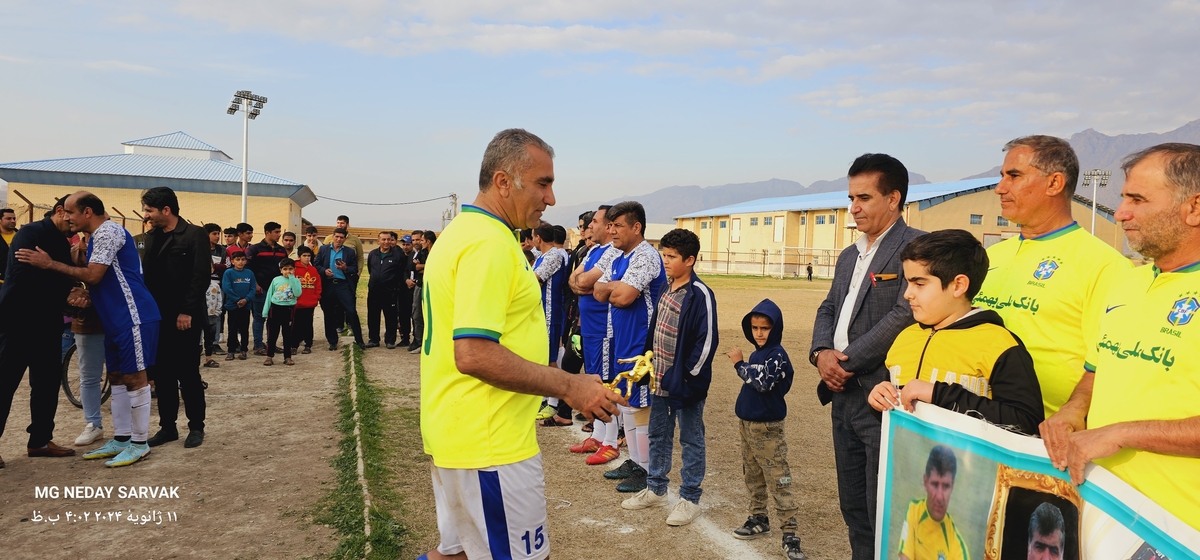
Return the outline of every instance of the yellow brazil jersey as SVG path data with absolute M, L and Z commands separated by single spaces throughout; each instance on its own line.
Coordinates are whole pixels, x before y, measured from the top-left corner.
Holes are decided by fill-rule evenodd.
M 951 515 L 947 512 L 941 522 L 933 520 L 928 513 L 926 499 L 911 501 L 900 534 L 899 554 L 903 554 L 910 560 L 969 560 L 970 556 L 963 538 L 958 532 Z
M 1124 272 L 1107 297 L 1097 337 L 1088 348 L 1087 369 L 1096 373 L 1087 424 L 1089 428 L 1142 420 L 1175 420 L 1200 416 L 1200 262 L 1172 272 L 1161 272 L 1151 265 Z M 1095 462 L 1109 470 L 1180 519 L 1200 530 L 1200 459 L 1124 449 L 1118 453 Z
M 1040 384 L 1046 416 L 1053 414 L 1066 402 L 1081 377 L 1087 342 L 1095 333 L 1103 298 L 1116 273 L 1131 266 L 1127 258 L 1074 223 L 1036 238 L 1013 237 L 988 248 L 989 269 L 980 291 L 974 300 L 974 305 L 997 311 L 1002 317 L 1006 327 L 1021 338 L 1032 357 Z
M 454 354 L 454 340 L 462 338 L 481 338 L 494 341 L 526 360 L 542 365 L 549 361 L 544 315 L 538 282 L 511 228 L 497 217 L 475 206 L 463 205 L 462 213 L 447 226 L 427 260 L 422 298 L 426 327 L 421 350 L 421 427 L 425 452 L 432 456 L 435 465 L 442 468 L 471 469 L 515 463 L 535 456 L 538 452 L 534 421 L 541 397 L 511 392 L 488 384 L 457 369 Z

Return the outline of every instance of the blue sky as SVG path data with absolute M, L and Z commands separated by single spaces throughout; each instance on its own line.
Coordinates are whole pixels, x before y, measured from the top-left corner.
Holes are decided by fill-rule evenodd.
M 807 183 L 840 177 L 856 154 L 887 151 L 933 181 L 955 180 L 998 165 L 1004 140 L 1028 133 L 1070 134 L 1091 127 L 1108 134 L 1167 131 L 1200 116 L 1200 89 L 1193 59 L 1200 50 L 1200 2 L 860 2 L 690 2 L 657 0 L 592 2 L 482 0 L 473 2 L 349 0 L 345 1 L 0 2 L 0 106 L 4 107 L 0 162 L 118 153 L 122 141 L 182 130 L 241 158 L 241 121 L 223 112 L 234 90 L 249 89 L 270 99 L 261 117 L 250 125 L 250 167 L 310 185 L 318 196 L 397 203 L 457 192 L 466 203 L 473 199 L 482 150 L 494 132 L 512 126 L 528 128 L 555 146 L 558 203 L 569 204 L 642 193 L 672 185 L 713 185 L 781 178 Z M 443 202 L 407 207 L 357 207 L 322 201 L 305 208 L 305 216 L 321 224 L 347 212 L 357 225 L 438 226 Z

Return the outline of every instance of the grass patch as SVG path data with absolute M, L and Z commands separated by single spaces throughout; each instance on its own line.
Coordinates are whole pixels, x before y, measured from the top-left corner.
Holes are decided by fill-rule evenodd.
M 372 497 L 371 518 L 372 534 L 369 539 L 372 549 L 370 555 L 366 555 L 367 538 L 363 532 L 363 497 L 357 474 L 357 455 L 354 431 L 354 411 L 350 393 L 350 364 L 347 360 L 344 374 L 339 381 L 337 397 L 339 414 L 336 426 L 343 436 L 339 443 L 339 453 L 331 460 L 336 473 L 336 484 L 316 505 L 314 520 L 333 528 L 344 536 L 331 557 L 338 558 L 398 558 L 408 538 L 408 531 L 392 514 L 400 505 L 383 442 L 384 428 L 383 424 L 384 412 L 381 391 L 370 383 L 363 368 L 361 351 L 352 346 L 346 349 L 358 370 L 357 399 L 364 460 L 364 475 Z

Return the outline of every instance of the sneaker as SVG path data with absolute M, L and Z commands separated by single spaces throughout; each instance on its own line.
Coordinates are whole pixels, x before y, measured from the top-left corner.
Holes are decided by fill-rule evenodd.
M 416 348 L 410 349 L 409 352 L 411 354 L 420 354 L 421 352 L 421 347 L 419 343 Z
M 387 342 L 389 343 L 385 343 L 385 348 L 391 350 L 396 348 L 396 344 L 395 343 Z
M 806 554 L 801 550 L 800 543 L 800 538 L 794 534 L 789 533 L 785 533 L 783 539 L 782 547 L 786 558 L 789 560 L 807 560 Z
M 406 336 L 404 337 L 400 337 L 402 338 L 398 341 L 397 345 L 401 347 L 406 347 L 410 345 L 411 343 L 410 338 Z
M 639 492 L 647 487 L 647 471 L 640 466 L 635 466 L 630 476 L 616 486 L 617 492 L 626 493 Z
M 123 451 L 111 460 L 104 464 L 109 467 L 117 467 L 126 466 L 137 462 L 146 456 L 150 453 L 150 447 L 146 444 L 138 444 L 130 443 Z
M 215 344 L 212 349 L 214 354 L 220 354 L 225 352 L 219 344 Z
M 411 353 L 415 353 L 415 351 L 419 350 L 421 346 L 421 340 L 413 340 L 413 342 L 407 346 L 407 350 Z
M 377 342 L 375 341 L 371 341 L 362 346 L 365 348 L 376 348 L 380 346 L 381 345 Z
M 702 512 L 701 507 L 697 504 L 681 498 L 672 510 L 666 521 L 667 525 L 672 526 L 683 526 L 689 524 L 697 518 Z
M 96 440 L 103 436 L 103 429 L 95 426 L 93 423 L 87 423 L 81 434 L 75 439 L 74 444 L 76 446 L 82 446 L 90 444 Z
M 629 510 L 638 510 L 653 507 L 659 507 L 667 505 L 667 499 L 665 495 L 661 496 L 656 495 L 647 487 L 632 497 L 621 502 L 621 508 Z
M 121 442 L 114 439 L 108 441 L 105 445 L 82 455 L 82 458 L 87 460 L 114 457 L 118 455 L 130 445 L 130 441 Z
M 733 531 L 733 536 L 738 539 L 743 540 L 751 540 L 766 535 L 770 532 L 769 519 L 764 515 L 750 515 L 743 526 Z
M 550 418 L 556 414 L 556 409 L 547 404 L 543 404 L 536 416 L 536 420 L 544 420 Z
M 634 468 L 638 466 L 630 459 L 628 459 L 616 468 L 604 473 L 605 479 L 617 480 L 629 478 Z
M 589 465 L 600 465 L 608 463 L 618 458 L 620 454 L 619 450 L 617 448 L 609 446 L 602 446 L 593 454 L 585 459 L 585 463 Z
M 580 443 L 569 447 L 569 451 L 572 453 L 593 453 L 601 446 L 601 442 L 593 438 L 589 437 Z
M 338 349 L 337 344 L 331 344 L 328 346 L 328 350 L 331 351 L 335 351 Z

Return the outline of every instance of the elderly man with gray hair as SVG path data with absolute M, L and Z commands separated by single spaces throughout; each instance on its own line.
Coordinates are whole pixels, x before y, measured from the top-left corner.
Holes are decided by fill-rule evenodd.
M 991 246 L 987 251 L 991 267 L 973 303 L 978 307 L 997 311 L 1006 327 L 1022 339 L 1032 357 L 1043 397 L 1044 413 L 1048 418 L 1064 404 L 1082 375 L 1086 347 L 1104 310 L 1100 304 L 1116 272 L 1130 268 L 1129 260 L 1078 225 L 1071 215 L 1071 205 L 1079 173 L 1078 157 L 1067 141 L 1051 136 L 1027 136 L 1008 141 L 1000 181 L 995 190 L 1000 199 L 1002 216 L 1020 228 L 1020 234 Z
M 533 420 L 543 395 L 563 399 L 586 416 L 610 420 L 624 401 L 593 376 L 573 375 L 549 366 L 546 323 L 537 281 L 513 231 L 537 226 L 544 210 L 555 203 L 553 149 L 538 137 L 519 128 L 498 132 L 484 153 L 477 198 L 443 230 L 438 250 L 430 253 L 424 273 L 422 296 L 428 331 L 421 347 L 421 429 L 425 452 L 431 456 L 440 545 L 419 558 L 547 558 L 550 552 L 542 463 Z
M 1096 333 L 1087 341 L 1087 354 L 1080 381 L 1062 408 L 1042 424 L 1040 432 L 1053 465 L 1069 472 L 1073 483 L 1082 484 L 1087 463 L 1095 461 L 1186 524 L 1200 531 L 1200 486 L 1195 475 L 1200 472 L 1200 354 L 1200 200 L 1200 145 L 1174 143 L 1155 146 L 1129 156 L 1123 166 L 1126 176 L 1121 203 L 1115 214 L 1125 232 L 1130 246 L 1154 263 L 1120 272 L 1102 303 L 1104 312 Z

